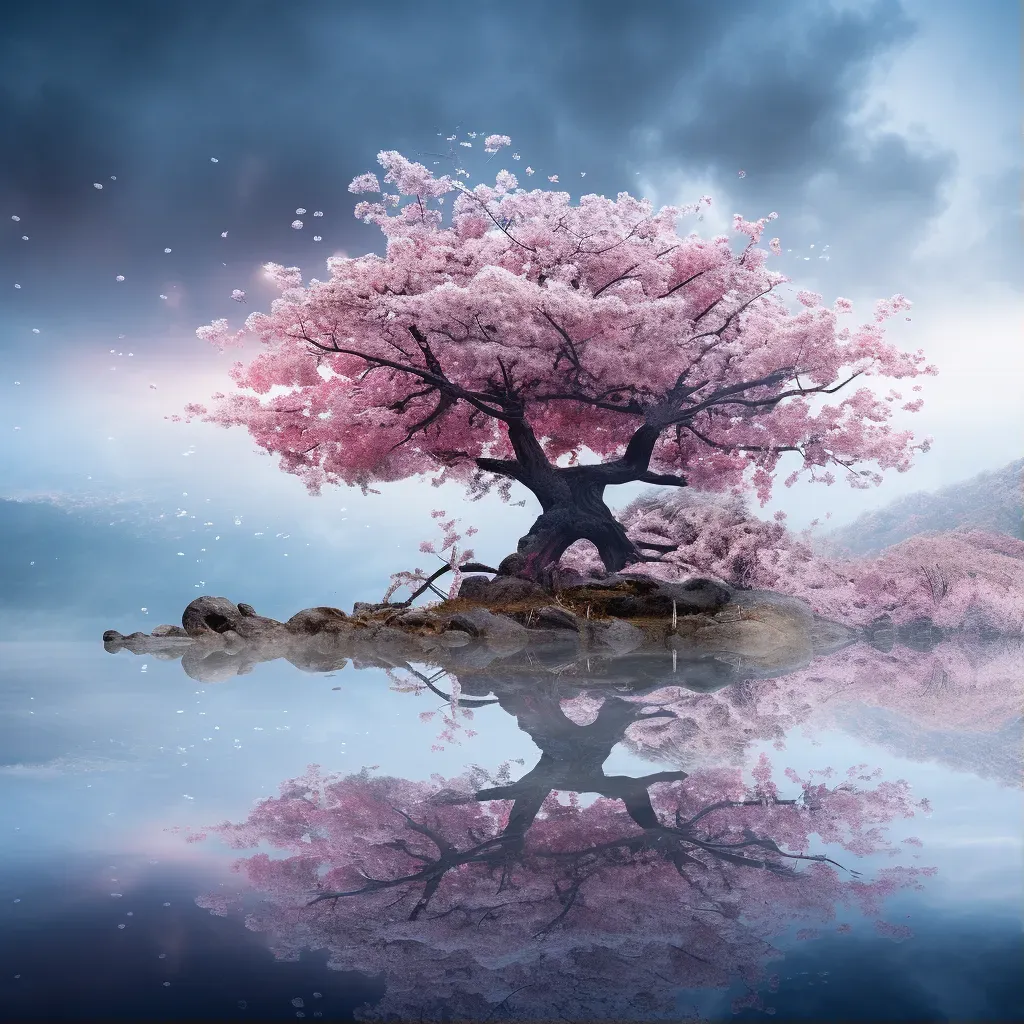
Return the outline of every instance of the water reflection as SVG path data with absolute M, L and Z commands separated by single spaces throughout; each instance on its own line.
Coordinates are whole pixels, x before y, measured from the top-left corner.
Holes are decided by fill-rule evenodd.
M 780 750 L 793 726 L 831 719 L 852 701 L 947 724 L 961 718 L 966 693 L 973 695 L 973 723 L 1002 726 L 1013 717 L 1019 645 L 979 637 L 975 643 L 871 644 L 869 638 L 832 634 L 797 671 L 768 671 L 740 657 L 714 658 L 693 652 L 589 656 L 568 643 L 533 645 L 503 654 L 477 645 L 431 652 L 431 665 L 410 661 L 400 639 L 358 653 L 352 663 L 383 667 L 397 691 L 441 697 L 444 710 L 421 715 L 437 729 L 434 749 L 475 735 L 475 712 L 493 705 L 512 717 L 540 753 L 533 765 L 514 779 L 511 764 L 422 781 L 369 770 L 346 775 L 313 766 L 256 806 L 244 820 L 188 835 L 193 842 L 217 837 L 234 849 L 262 848 L 235 865 L 250 885 L 237 893 L 210 891 L 198 903 L 217 914 L 244 913 L 247 929 L 266 933 L 276 956 L 287 961 L 310 949 L 326 951 L 330 967 L 384 977 L 384 998 L 359 1012 L 366 1019 L 651 1019 L 700 1015 L 691 990 L 736 986 L 732 1010 L 763 1007 L 779 983 L 767 964 L 781 952 L 771 941 L 787 932 L 802 941 L 854 928 L 836 915 L 852 910 L 871 919 L 877 935 L 900 941 L 913 935 L 902 914 L 885 914 L 885 902 L 903 891 L 920 891 L 935 867 L 876 863 L 921 848 L 920 838 L 889 839 L 887 825 L 928 810 L 928 799 L 912 797 L 908 784 L 860 764 L 837 776 L 831 768 L 776 780 L 765 752 L 750 765 L 751 744 L 770 738 Z M 181 638 L 160 648 L 165 659 L 181 656 L 188 675 L 217 682 L 278 656 L 308 670 L 343 669 L 353 651 L 341 640 L 318 637 L 272 649 L 234 641 L 227 652 Z M 652 774 L 612 774 L 605 767 L 618 747 L 666 765 Z
M 904 938 L 907 926 L 878 917 L 884 898 L 932 873 L 932 868 L 888 867 L 869 882 L 825 855 L 807 853 L 813 835 L 858 855 L 900 851 L 884 839 L 884 824 L 927 806 L 911 798 L 906 783 L 878 782 L 855 766 L 837 786 L 789 775 L 800 795 L 782 799 L 763 754 L 747 787 L 739 770 L 665 771 L 638 778 L 605 775 L 602 766 L 627 726 L 647 716 L 639 706 L 615 697 L 605 700 L 593 721 L 581 726 L 565 717 L 557 700 L 515 691 L 499 699 L 542 751 L 536 766 L 514 782 L 507 765 L 492 778 L 482 771 L 426 783 L 371 774 L 332 776 L 316 767 L 282 785 L 280 796 L 259 802 L 245 821 L 213 830 L 233 847 L 268 847 L 237 865 L 264 901 L 245 918 L 248 929 L 267 932 L 276 955 L 289 959 L 303 949 L 327 949 L 332 967 L 385 975 L 385 999 L 365 1015 L 373 1019 L 608 1019 L 677 1017 L 681 989 L 723 986 L 739 976 L 751 986 L 747 1006 L 759 1003 L 755 987 L 773 950 L 768 940 L 798 921 L 805 928 L 832 924 L 838 903 L 873 915 L 880 933 Z M 224 914 L 248 901 L 214 891 L 199 904 Z
M 99 647 L 8 645 L 3 667 L 9 728 L 3 739 L 7 843 L 3 961 L 11 966 L 3 996 L 21 1017 L 216 1016 L 418 1019 L 649 1019 L 757 1013 L 878 1019 L 879 1005 L 850 1006 L 853 983 L 830 995 L 851 963 L 873 978 L 899 949 L 907 1015 L 931 1020 L 955 1003 L 966 1016 L 1005 1018 L 1021 992 L 1009 966 L 1020 939 L 1019 821 L 1020 729 L 1020 641 L 940 642 L 924 652 L 899 643 L 883 651 L 860 638 L 817 654 L 795 671 L 756 674 L 745 663 L 672 654 L 587 657 L 556 647 L 484 658 L 471 643 L 417 661 L 386 646 L 339 655 L 312 638 L 288 648 L 295 660 L 258 658 L 242 643 L 202 682 L 178 659 L 196 646 L 168 641 L 164 653 L 106 655 Z M 961 935 L 968 906 L 999 997 L 934 994 L 933 976 L 966 977 L 965 953 L 935 937 Z M 96 956 L 57 940 L 70 929 Z M 719 671 L 735 673 L 725 685 L 703 685 Z M 177 949 L 173 975 L 157 954 Z

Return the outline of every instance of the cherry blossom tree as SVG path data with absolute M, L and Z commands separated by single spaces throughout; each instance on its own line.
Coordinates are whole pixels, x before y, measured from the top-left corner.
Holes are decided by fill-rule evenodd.
M 369 485 L 436 471 L 435 481 L 460 480 L 476 498 L 496 483 L 506 500 L 515 481 L 532 491 L 542 510 L 506 569 L 540 580 L 572 543 L 582 539 L 594 545 L 608 571 L 659 557 L 663 546 L 632 540 L 604 503 L 606 487 L 633 482 L 737 491 L 750 485 L 767 502 L 783 453 L 798 452 L 810 477 L 831 484 L 837 466 L 857 488 L 881 482 L 881 469 L 909 469 L 913 451 L 929 448 L 887 422 L 900 391 L 847 390 L 860 377 L 908 379 L 937 370 L 886 340 L 882 323 L 911 305 L 901 294 L 877 303 L 873 321 L 852 329 L 837 324 L 853 305 L 840 297 L 830 308 L 815 294 L 800 290 L 796 312 L 778 294 L 787 277 L 767 269 L 770 252 L 757 246 L 774 213 L 752 223 L 735 214 L 732 227 L 744 242 L 735 252 L 728 234 L 709 239 L 681 231 L 680 222 L 710 199 L 687 208 L 661 207 L 622 192 L 614 200 L 586 194 L 574 206 L 567 192 L 521 189 L 509 170 L 474 188 L 388 150 L 377 155 L 386 175 L 362 174 L 349 190 L 378 196 L 355 206 L 356 216 L 379 226 L 386 239 L 386 254 L 328 260 L 328 279 L 304 282 L 299 268 L 267 264 L 267 273 L 282 291 L 268 312 L 253 312 L 239 331 L 220 319 L 196 333 L 222 347 L 256 335 L 266 350 L 231 372 L 238 392 L 214 396 L 215 408 L 190 403 L 185 412 L 225 426 L 241 425 L 315 494 L 326 484 Z M 508 143 L 506 136 L 490 136 L 492 155 Z M 917 397 L 901 407 L 914 412 L 923 404 Z M 443 203 L 454 193 L 448 221 Z M 600 461 L 580 464 L 586 451 Z
M 928 808 L 926 801 L 914 801 L 905 782 L 883 782 L 857 765 L 837 785 L 827 785 L 831 770 L 806 779 L 786 772 L 795 795 L 783 797 L 766 757 L 754 765 L 752 785 L 735 769 L 659 772 L 644 778 L 606 776 L 600 767 L 623 730 L 649 713 L 616 697 L 605 701 L 591 722 L 579 725 L 564 715 L 557 700 L 523 692 L 509 706 L 543 751 L 536 766 L 515 782 L 507 765 L 492 778 L 478 768 L 459 778 L 417 782 L 362 773 L 343 777 L 322 773 L 316 765 L 253 808 L 246 821 L 211 830 L 237 849 L 272 846 L 235 864 L 262 900 L 246 917 L 247 928 L 269 933 L 276 956 L 293 959 L 304 948 L 327 949 L 331 967 L 385 975 L 386 999 L 363 1016 L 390 1019 L 481 1019 L 485 1017 L 619 1019 L 636 1013 L 676 1019 L 678 989 L 725 985 L 739 977 L 754 986 L 774 949 L 769 940 L 797 922 L 806 925 L 805 938 L 832 922 L 840 905 L 877 917 L 886 896 L 906 886 L 919 886 L 932 869 L 884 867 L 871 882 L 811 849 L 812 836 L 858 855 L 902 851 L 884 838 L 884 824 Z M 200 897 L 198 903 L 221 915 L 251 905 L 250 892 Z M 905 936 L 907 929 L 878 920 L 882 933 Z

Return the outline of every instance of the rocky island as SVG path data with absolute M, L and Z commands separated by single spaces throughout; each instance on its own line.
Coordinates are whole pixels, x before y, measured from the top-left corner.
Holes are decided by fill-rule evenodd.
M 186 673 L 200 681 L 214 682 L 246 673 L 257 663 L 283 658 L 305 671 L 336 671 L 351 659 L 357 667 L 409 668 L 411 663 L 457 671 L 461 680 L 479 679 L 479 690 L 489 676 L 511 673 L 567 673 L 584 686 L 612 685 L 637 691 L 670 684 L 708 692 L 742 679 L 775 677 L 803 668 L 814 659 L 863 640 L 877 646 L 935 641 L 939 632 L 929 622 L 898 630 L 880 619 L 867 628 L 852 628 L 817 616 L 803 599 L 766 590 L 741 590 L 707 578 L 668 583 L 618 572 L 599 579 L 576 579 L 551 591 L 532 581 L 512 576 L 466 576 L 456 598 L 420 608 L 401 604 L 357 602 L 351 613 L 325 606 L 303 609 L 284 622 L 259 615 L 250 605 L 212 596 L 197 597 L 184 611 L 181 625 L 160 625 L 151 634 L 104 632 L 104 649 L 181 660 Z

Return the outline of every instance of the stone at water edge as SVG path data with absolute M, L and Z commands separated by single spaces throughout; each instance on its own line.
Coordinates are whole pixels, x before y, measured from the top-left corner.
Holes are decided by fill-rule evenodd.
M 440 635 L 439 640 L 444 646 L 451 647 L 460 647 L 469 644 L 473 638 L 471 634 L 458 629 L 454 629 L 446 631 Z
M 394 609 L 398 610 L 401 606 L 395 605 L 389 602 L 368 602 L 356 601 L 353 606 L 352 617 L 358 617 L 389 609 Z
M 585 620 L 585 635 L 588 642 L 604 647 L 619 655 L 626 654 L 644 646 L 645 636 L 640 629 L 623 619 L 612 619 L 607 621 L 597 621 Z
M 262 640 L 282 628 L 282 624 L 276 620 L 257 615 L 250 605 L 246 605 L 247 612 L 243 613 L 242 609 L 226 598 L 204 595 L 192 601 L 185 609 L 182 616 L 182 626 L 189 637 L 196 639 L 233 632 L 243 639 Z
M 313 635 L 323 632 L 336 632 L 343 629 L 351 629 L 351 621 L 344 611 L 335 607 L 325 606 L 319 606 L 301 610 L 290 618 L 284 624 L 289 633 L 303 635 Z
M 426 610 L 417 608 L 411 609 L 397 616 L 393 623 L 396 625 L 416 628 L 417 627 L 430 625 L 436 621 L 436 617 Z
M 448 625 L 475 636 L 481 636 L 487 646 L 493 649 L 515 651 L 529 643 L 529 632 L 517 622 L 503 615 L 495 614 L 483 608 L 473 608 L 444 618 Z
M 167 624 L 161 624 L 153 628 L 150 635 L 154 637 L 187 637 L 188 633 L 183 627 Z
M 531 625 L 535 622 L 540 626 L 545 626 L 556 628 L 576 630 L 579 626 L 578 616 L 566 609 L 556 606 L 545 606 L 533 612 Z

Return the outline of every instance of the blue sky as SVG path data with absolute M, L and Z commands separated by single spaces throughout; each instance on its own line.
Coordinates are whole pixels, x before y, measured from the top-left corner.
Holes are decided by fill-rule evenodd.
M 836 526 L 901 494 L 961 479 L 1019 457 L 1024 415 L 1021 405 L 1017 117 L 1018 7 L 1002 0 L 967 5 L 946 0 L 762 3 L 461 3 L 240 3 L 163 6 L 68 2 L 10 7 L 0 19 L 0 226 L 0 343 L 6 360 L 0 383 L 0 496 L 52 493 L 109 500 L 131 494 L 160 502 L 167 514 L 209 499 L 223 517 L 277 518 L 339 561 L 350 550 L 382 576 L 409 565 L 402 554 L 433 530 L 428 510 L 440 506 L 478 525 L 477 555 L 500 559 L 538 513 L 530 495 L 525 507 L 465 503 L 459 491 L 414 480 L 384 487 L 380 496 L 337 490 L 312 499 L 243 433 L 164 419 L 226 385 L 230 361 L 195 338 L 194 328 L 222 315 L 237 319 L 271 300 L 258 269 L 267 261 L 296 264 L 315 277 L 331 253 L 382 251 L 380 232 L 355 220 L 347 183 L 387 147 L 415 155 L 437 146 L 436 132 L 503 131 L 536 170 L 608 195 L 626 189 L 665 204 L 714 197 L 703 228 L 716 234 L 736 210 L 751 219 L 774 210 L 793 286 L 851 298 L 866 317 L 874 300 L 900 291 L 916 302 L 911 321 L 894 323 L 891 335 L 908 348 L 923 347 L 942 374 L 925 382 L 925 408 L 906 422 L 937 441 L 913 471 L 866 492 L 802 485 L 781 493 L 763 515 L 782 507 L 797 528 L 829 511 Z M 299 207 L 325 213 L 298 232 L 289 226 Z M 635 486 L 608 495 L 619 506 L 638 492 Z M 250 293 L 247 308 L 230 301 L 235 287 Z

